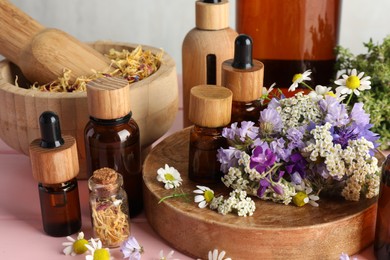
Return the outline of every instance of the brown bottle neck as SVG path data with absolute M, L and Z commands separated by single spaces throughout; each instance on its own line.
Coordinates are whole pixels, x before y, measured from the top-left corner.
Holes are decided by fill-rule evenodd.
M 94 117 L 90 116 L 90 120 L 99 125 L 103 125 L 110 126 L 118 125 L 128 123 L 132 116 L 132 112 L 130 111 L 131 112 L 123 117 L 112 119 L 101 119 Z

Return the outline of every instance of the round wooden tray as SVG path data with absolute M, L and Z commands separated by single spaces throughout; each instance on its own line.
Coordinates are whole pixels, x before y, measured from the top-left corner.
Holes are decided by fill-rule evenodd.
M 256 211 L 252 217 L 241 217 L 231 214 L 224 216 L 208 208 L 200 209 L 197 204 L 193 202 L 193 195 L 189 196 L 189 200 L 177 198 L 166 200 L 158 205 L 158 201 L 163 197 L 172 194 L 174 190 L 165 190 L 162 183 L 156 180 L 157 170 L 167 164 L 177 169 L 181 174 L 183 181 L 182 190 L 187 193 L 191 193 L 195 189 L 196 183 L 189 181 L 187 174 L 189 139 L 189 127 L 168 137 L 154 148 L 147 157 L 144 164 L 144 200 L 147 219 L 156 232 L 176 249 L 193 257 L 207 259 L 207 252 L 215 248 L 226 251 L 229 258 L 238 259 L 338 259 L 342 252 L 352 255 L 367 247 L 374 239 L 376 211 L 376 199 L 365 200 L 358 202 L 349 202 L 342 200 L 331 200 L 321 199 L 319 208 L 308 205 L 302 207 L 290 206 L 263 201 L 256 199 Z M 214 186 L 209 186 L 216 194 L 229 192 L 226 187 L 221 184 Z

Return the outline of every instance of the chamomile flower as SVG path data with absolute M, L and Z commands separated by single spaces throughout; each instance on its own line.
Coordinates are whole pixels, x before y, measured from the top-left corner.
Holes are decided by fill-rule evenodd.
M 315 88 L 315 90 L 310 92 L 308 95 L 310 96 L 312 100 L 316 102 L 322 99 L 327 95 L 335 97 L 337 96 L 332 92 L 331 91 L 331 87 L 321 86 L 322 85 L 317 85 Z
M 199 189 L 192 191 L 196 194 L 200 194 L 194 197 L 194 202 L 196 203 L 200 203 L 198 204 L 199 208 L 204 208 L 211 203 L 214 198 L 214 191 L 209 188 L 205 186 L 197 186 L 199 185 L 195 186 Z
M 176 188 L 180 186 L 182 182 L 182 179 L 179 172 L 173 167 L 171 167 L 166 164 L 165 163 L 165 168 L 161 168 L 157 170 L 157 180 L 164 183 L 165 185 L 165 189 L 169 189 Z
M 223 251 L 219 252 L 218 249 L 214 249 L 213 251 L 209 251 L 208 254 L 208 260 L 231 260 L 231 258 L 224 258 L 224 257 L 226 253 L 227 252 Z
M 293 84 L 289 87 L 288 91 L 295 91 L 298 86 L 298 84 L 302 83 L 302 82 L 307 80 L 311 80 L 312 79 L 308 76 L 312 73 L 311 70 L 308 70 L 302 73 L 296 74 L 295 74 L 292 80 Z
M 309 204 L 315 207 L 317 207 L 320 205 L 316 202 L 319 200 L 319 196 L 312 194 L 313 190 L 311 187 L 304 185 L 306 184 L 302 181 L 300 184 L 296 185 L 294 185 L 297 192 L 293 199 L 292 199 L 294 204 L 300 207 L 306 205 L 304 204 Z
M 344 74 L 343 73 L 342 78 L 339 79 L 334 82 L 337 86 L 338 84 L 340 86 L 336 88 L 336 92 L 343 94 L 351 94 L 353 93 L 358 96 L 360 95 L 360 91 L 363 91 L 371 88 L 370 76 L 363 77 L 364 73 L 365 72 L 360 72 L 358 75 L 356 69 L 353 69 L 350 75 Z
M 90 253 L 90 255 L 87 255 L 85 259 L 88 260 L 110 260 L 113 258 L 111 258 L 109 250 L 106 248 L 102 248 L 102 243 L 100 240 L 94 241 L 96 240 L 92 238 L 91 241 L 91 245 L 85 245 L 88 249 Z
M 176 260 L 172 258 L 174 253 L 174 251 L 172 250 L 165 256 L 164 257 L 164 253 L 162 249 L 159 254 L 160 257 L 159 260 Z
M 73 256 L 77 254 L 81 254 L 85 253 L 88 249 L 85 245 L 89 244 L 87 243 L 89 242 L 85 239 L 84 238 L 84 233 L 80 231 L 76 239 L 72 238 L 73 237 L 68 236 L 65 238 L 69 241 L 65 242 L 63 242 L 62 245 L 65 246 L 63 252 L 65 255 L 69 255 Z
M 141 259 L 141 255 L 144 251 L 142 246 L 140 246 L 137 240 L 132 236 L 130 236 L 121 246 L 121 252 L 122 252 L 124 257 L 122 258 L 129 258 L 129 260 L 139 260 Z

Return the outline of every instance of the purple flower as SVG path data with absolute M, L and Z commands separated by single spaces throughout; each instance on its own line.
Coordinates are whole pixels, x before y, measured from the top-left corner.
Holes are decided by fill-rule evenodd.
M 342 127 L 334 127 L 333 130 L 331 129 L 333 139 L 333 143 L 338 144 L 340 144 L 343 149 L 345 149 L 348 145 L 348 141 L 351 140 L 356 140 L 359 136 L 359 130 L 356 124 L 351 124 L 353 125 Z
M 254 139 L 257 137 L 259 129 L 258 127 L 254 126 L 255 124 L 254 122 L 248 121 L 243 121 L 241 122 L 241 126 L 238 130 L 240 138 L 241 141 L 245 141 L 246 137 L 248 137 L 253 140 Z
M 230 129 L 229 127 L 225 127 L 222 131 L 222 136 L 230 140 L 235 140 L 236 135 L 238 132 L 237 122 L 231 124 Z
M 227 149 L 222 148 L 218 149 L 217 158 L 218 160 L 221 164 L 220 169 L 223 173 L 227 173 L 230 167 L 237 167 L 238 165 L 238 161 L 241 155 L 240 154 L 241 152 L 235 148 L 234 147 L 230 147 Z
M 280 138 L 275 140 L 270 143 L 270 147 L 271 151 L 277 155 L 276 161 L 280 161 L 281 158 L 283 161 L 287 161 L 291 154 L 291 149 L 287 148 L 285 148 L 285 140 L 282 138 Z
M 269 108 L 276 109 L 276 108 L 281 106 L 278 100 L 279 99 L 273 98 L 272 98 L 270 102 L 269 102 L 267 107 Z
M 365 112 L 363 108 L 363 103 L 355 103 L 351 111 L 351 120 L 355 122 L 358 125 L 365 125 L 369 124 L 370 120 L 370 115 L 366 113 Z
M 273 108 L 267 108 L 260 112 L 260 118 L 259 120 L 260 124 L 260 128 L 263 133 L 268 134 L 277 133 L 281 131 L 283 127 L 283 125 L 281 117 L 279 113 Z
M 260 199 L 263 196 L 268 187 L 270 187 L 278 194 L 282 195 L 284 191 L 283 190 L 282 186 L 277 184 L 272 184 L 272 183 L 268 178 L 264 178 L 259 181 L 259 188 L 257 191 L 257 195 Z
M 296 152 L 298 153 L 293 153 L 290 157 L 290 158 L 289 162 L 285 165 L 285 170 L 286 168 L 287 173 L 291 175 L 295 173 L 299 173 L 302 179 L 306 177 L 306 172 L 305 170 L 307 163 L 303 156 L 300 153 Z
M 268 167 L 274 164 L 276 159 L 276 155 L 268 148 L 263 146 L 257 146 L 253 151 L 250 160 L 250 167 L 251 169 L 255 168 L 259 173 L 262 173 L 266 171 L 267 167 Z
M 319 106 L 322 111 L 326 114 L 325 118 L 325 122 L 329 122 L 330 123 L 334 126 L 336 126 L 340 127 L 348 124 L 350 120 L 349 119 L 346 108 L 345 104 L 340 104 L 335 98 L 330 96 L 326 96 L 325 99 L 319 101 Z
M 303 134 L 304 128 L 291 128 L 287 130 L 286 138 L 290 141 L 288 144 L 288 148 L 292 150 L 296 148 L 301 149 L 305 146 L 304 142 L 302 141 L 303 139 Z
M 129 258 L 129 260 L 139 260 L 141 259 L 141 255 L 143 252 L 143 247 L 139 245 L 138 241 L 132 236 L 131 236 L 122 244 L 120 249 L 123 254 L 123 258 Z

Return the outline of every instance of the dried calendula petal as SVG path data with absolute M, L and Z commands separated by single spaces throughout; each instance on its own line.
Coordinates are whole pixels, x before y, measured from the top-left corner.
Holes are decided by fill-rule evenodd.
M 38 83 L 34 83 L 30 88 L 48 92 L 75 92 L 86 91 L 86 83 L 94 79 L 104 77 L 122 77 L 128 80 L 129 83 L 137 82 L 149 76 L 158 70 L 162 60 L 163 52 L 155 54 L 148 50 L 143 50 L 141 46 L 136 46 L 138 47 L 131 51 L 125 49 L 118 51 L 112 48 L 106 56 L 111 60 L 111 65 L 112 70 L 109 72 L 105 72 L 93 71 L 93 74 L 89 76 L 80 76 L 73 82 L 70 81 L 72 71 L 68 69 L 64 68 L 63 73 L 57 80 L 44 85 L 39 85 Z M 15 83 L 18 86 L 16 79 Z

